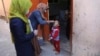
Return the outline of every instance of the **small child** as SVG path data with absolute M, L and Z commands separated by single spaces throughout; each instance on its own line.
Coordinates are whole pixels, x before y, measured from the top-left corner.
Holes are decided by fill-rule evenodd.
M 56 19 L 52 28 L 51 35 L 51 39 L 53 40 L 53 44 L 55 49 L 53 49 L 57 52 L 55 53 L 58 54 L 60 53 L 60 46 L 59 33 L 60 29 L 59 28 L 59 23 Z

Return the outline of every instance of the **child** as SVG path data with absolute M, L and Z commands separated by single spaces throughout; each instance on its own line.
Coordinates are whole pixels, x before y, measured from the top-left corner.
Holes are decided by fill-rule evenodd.
M 55 49 L 53 49 L 57 52 L 55 53 L 58 54 L 60 53 L 60 45 L 59 34 L 59 30 L 60 32 L 59 27 L 59 23 L 56 19 L 52 28 L 51 35 L 51 39 L 53 40 L 53 44 Z

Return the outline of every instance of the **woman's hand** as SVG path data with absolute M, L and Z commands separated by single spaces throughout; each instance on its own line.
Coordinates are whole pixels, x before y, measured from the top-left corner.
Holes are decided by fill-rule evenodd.
M 34 35 L 37 36 L 38 34 L 38 30 L 34 30 Z
M 46 22 L 48 23 L 54 23 L 54 20 L 50 20 L 48 21 Z

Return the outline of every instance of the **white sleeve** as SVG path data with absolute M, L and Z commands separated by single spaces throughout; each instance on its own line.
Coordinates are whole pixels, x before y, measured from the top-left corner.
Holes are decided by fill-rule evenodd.
M 32 27 L 31 22 L 28 18 L 29 25 L 31 30 L 31 32 L 33 32 L 33 28 Z

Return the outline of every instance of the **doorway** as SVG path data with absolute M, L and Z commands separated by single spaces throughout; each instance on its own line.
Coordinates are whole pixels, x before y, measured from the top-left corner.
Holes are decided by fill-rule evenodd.
M 61 49 L 63 53 L 67 53 L 69 56 L 71 54 L 72 44 L 72 36 L 71 38 L 72 34 L 72 2 L 74 1 L 70 0 L 48 0 L 49 4 L 48 2 L 49 6 L 49 20 L 58 20 L 60 24 L 60 36 L 61 44 L 60 42 Z M 50 30 L 53 24 L 51 22 L 50 26 Z

